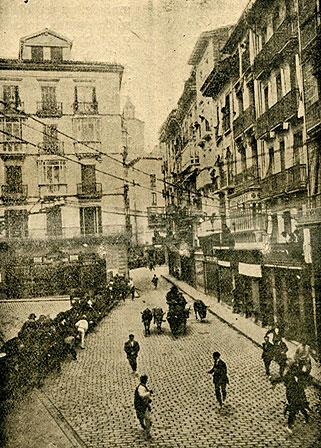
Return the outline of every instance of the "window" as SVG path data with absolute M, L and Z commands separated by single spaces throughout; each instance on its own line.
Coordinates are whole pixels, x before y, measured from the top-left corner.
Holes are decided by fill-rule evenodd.
M 96 174 L 95 165 L 82 165 L 81 168 L 81 173 L 82 191 L 85 192 L 93 192 L 95 191 L 96 183 Z
M 62 220 L 61 207 L 55 206 L 46 210 L 47 228 L 47 235 L 50 236 L 61 236 L 62 234 Z
M 267 86 L 265 87 L 264 88 L 264 106 L 266 112 L 269 108 L 269 87 Z
M 223 115 L 223 131 L 225 132 L 229 130 L 230 128 L 230 98 L 228 93 L 225 98 L 225 105 L 222 109 Z
M 39 46 L 35 46 L 31 47 L 31 57 L 33 61 L 38 62 L 42 61 L 44 60 L 44 56 L 43 47 Z
M 156 206 L 157 204 L 157 193 L 153 192 L 152 193 L 152 205 Z
M 278 28 L 280 24 L 280 7 L 278 6 L 274 9 L 273 14 L 272 24 L 273 26 L 273 31 L 275 32 Z
M 3 100 L 5 104 L 5 107 L 9 107 L 7 108 L 14 107 L 18 108 L 21 104 L 21 102 L 19 96 L 19 87 L 16 85 L 7 85 L 3 86 Z
M 5 166 L 5 170 L 6 184 L 8 187 L 10 192 L 13 193 L 21 193 L 22 191 L 22 167 L 20 166 L 8 165 L 9 166 Z
M 284 171 L 285 169 L 285 143 L 283 139 L 282 141 L 281 139 L 279 148 L 280 154 L 280 167 L 281 171 Z
M 288 234 L 292 233 L 291 232 L 291 216 L 290 211 L 285 211 L 283 214 L 284 228 L 284 232 L 286 232 Z
M 102 233 L 102 220 L 101 207 L 80 207 L 80 230 L 81 234 L 85 235 L 92 234 L 98 234 Z
M 6 236 L 10 238 L 19 238 L 28 237 L 28 210 L 5 210 L 5 220 Z
M 267 173 L 269 175 L 273 174 L 274 170 L 274 150 L 273 146 L 268 149 L 268 151 L 269 161 Z
M 56 93 L 56 87 L 54 86 L 43 86 L 41 87 L 42 101 L 42 106 L 44 110 L 54 110 L 57 108 Z
M 276 87 L 277 101 L 280 101 L 283 96 L 282 87 L 282 83 L 281 74 L 279 71 L 276 75 Z
M 51 160 L 47 160 L 39 162 L 39 180 L 41 185 L 58 184 L 66 184 L 65 177 L 65 161 Z
M 3 135 L 1 132 L 2 140 L 2 141 L 7 142 L 20 142 L 21 134 L 21 122 L 17 120 L 5 120 L 1 122 L 1 127 L 5 133 Z
M 150 177 L 150 184 L 151 188 L 155 188 L 156 186 L 156 176 L 155 174 L 151 174 Z
M 293 165 L 297 165 L 300 164 L 300 151 L 302 151 L 303 143 L 303 137 L 302 132 L 297 132 L 299 133 L 294 134 L 293 154 Z
M 54 146 L 56 145 L 58 141 L 58 137 L 57 126 L 55 125 L 45 125 L 44 128 L 43 141 L 46 146 L 46 144 L 49 146 Z
M 51 57 L 51 61 L 58 62 L 63 60 L 63 49 L 60 47 L 51 47 L 50 50 Z
M 254 87 L 254 82 L 252 81 L 247 84 L 249 99 L 249 105 L 252 106 L 253 106 L 255 102 Z
M 228 184 L 230 185 L 233 181 L 234 174 L 233 165 L 233 156 L 231 152 L 229 147 L 228 146 L 226 154 L 227 172 L 227 176 Z
M 98 113 L 98 106 L 96 96 L 96 88 L 92 86 L 75 86 L 75 92 L 74 109 L 75 113 L 80 113 L 89 114 Z
M 236 93 L 237 100 L 238 106 L 239 115 L 244 111 L 243 94 L 243 93 L 242 89 L 239 89 Z
M 75 138 L 80 141 L 85 142 L 101 142 L 101 135 L 100 137 L 101 130 L 101 120 L 96 118 L 74 118 L 73 121 L 73 129 Z

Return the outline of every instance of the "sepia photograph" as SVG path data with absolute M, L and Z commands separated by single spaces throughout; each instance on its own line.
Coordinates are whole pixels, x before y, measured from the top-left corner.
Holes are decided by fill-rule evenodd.
M 321 448 L 321 0 L 0 0 L 0 448 Z

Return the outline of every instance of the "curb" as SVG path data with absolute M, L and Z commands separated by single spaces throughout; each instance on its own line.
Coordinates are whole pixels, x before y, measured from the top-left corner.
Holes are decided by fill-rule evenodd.
M 71 443 L 70 448 L 87 448 L 87 446 L 80 437 L 70 424 L 50 399 L 45 393 L 38 390 L 33 390 L 37 398 L 43 405 L 47 411 L 65 435 L 70 442 Z
M 208 311 L 222 322 L 226 324 L 231 328 L 252 342 L 253 344 L 262 349 L 262 345 L 256 341 L 247 334 L 217 314 L 209 308 L 208 307 Z M 165 280 L 173 285 L 175 285 L 185 294 L 195 301 L 196 300 L 190 293 L 186 292 L 178 285 L 170 279 L 165 276 L 162 273 L 161 275 Z M 320 390 L 321 390 L 321 382 L 314 377 L 311 377 L 313 386 Z

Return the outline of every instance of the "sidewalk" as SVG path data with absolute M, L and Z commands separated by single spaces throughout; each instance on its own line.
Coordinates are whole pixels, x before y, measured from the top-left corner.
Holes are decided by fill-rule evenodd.
M 179 280 L 165 272 L 160 273 L 168 282 L 176 285 L 184 293 L 189 296 L 194 300 L 199 299 L 203 300 L 205 304 L 209 306 L 209 311 L 221 320 L 250 340 L 255 344 L 261 347 L 267 329 L 261 327 L 250 318 L 246 318 L 239 314 L 233 313 L 231 307 L 224 303 L 218 303 L 216 297 L 202 293 L 184 282 Z M 312 359 L 312 369 L 311 373 L 315 385 L 321 388 L 321 366 Z M 288 347 L 288 354 L 289 358 L 293 358 L 296 349 L 299 344 L 292 341 L 285 340 Z
M 86 446 L 63 416 L 47 397 L 40 390 L 34 390 L 20 402 L 16 404 L 14 409 L 6 419 L 5 432 L 7 438 L 4 447 L 7 448 L 85 448 Z

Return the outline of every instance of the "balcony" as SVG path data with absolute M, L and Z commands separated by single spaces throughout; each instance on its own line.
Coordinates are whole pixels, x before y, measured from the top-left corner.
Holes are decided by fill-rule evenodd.
M 267 226 L 267 216 L 264 214 L 253 214 L 250 210 L 246 210 L 242 215 L 242 213 L 233 215 L 230 217 L 231 223 L 230 229 L 232 233 L 251 232 L 256 231 L 260 231 L 262 232 L 266 230 Z
M 275 104 L 262 115 L 257 119 L 257 127 L 256 132 L 257 138 L 259 138 L 266 133 L 267 133 L 278 125 L 288 120 L 297 114 L 298 106 L 298 89 L 294 88 L 289 92 L 279 101 Z
M 39 155 L 64 155 L 64 142 L 56 141 L 55 142 L 51 142 L 41 143 L 38 144 L 39 151 Z
M 45 102 L 37 102 L 37 113 L 36 111 L 37 116 L 44 118 L 49 117 L 61 117 L 63 113 L 63 111 L 62 102 L 47 103 Z
M 3 156 L 22 156 L 26 155 L 27 151 L 27 145 L 21 142 L 15 141 L 8 141 L 4 142 L 0 142 L 0 157 Z
M 256 165 L 251 166 L 253 167 L 248 168 L 242 172 L 235 175 L 234 180 L 234 193 L 239 193 L 249 188 L 249 186 L 253 184 L 254 183 L 258 183 L 259 179 L 258 168 Z
M 191 141 L 187 143 L 182 152 L 182 162 L 181 160 L 182 172 L 183 172 L 188 169 L 194 169 L 198 167 L 199 165 L 199 151 L 196 145 L 196 143 L 197 142 Z
M 27 199 L 28 193 L 28 186 L 26 185 L 3 185 L 1 188 L 1 198 L 3 202 L 11 202 L 9 203 L 18 202 L 23 202 Z
M 256 78 L 262 71 L 270 69 L 274 59 L 281 54 L 290 43 L 295 44 L 297 43 L 298 31 L 296 25 L 291 21 L 292 19 L 289 15 L 283 22 L 278 29 L 264 45 L 260 52 L 256 55 L 254 62 L 254 74 Z
M 306 122 L 307 132 L 312 134 L 315 129 L 320 128 L 321 122 L 321 101 L 317 101 L 313 103 L 313 104 L 306 108 Z
M 96 102 L 75 102 L 73 105 L 74 112 L 75 114 L 88 115 L 94 115 L 98 114 L 98 103 Z
M 87 158 L 91 158 L 100 159 L 101 157 L 101 142 L 95 141 L 84 141 L 80 142 L 74 143 L 74 147 L 75 155 L 76 155 L 78 159 Z
M 294 192 L 300 190 L 306 190 L 306 167 L 305 163 L 300 165 L 296 165 L 278 173 L 272 175 L 265 178 L 261 181 L 261 199 L 271 198 L 288 193 Z
M 237 138 L 251 126 L 255 121 L 255 109 L 253 105 L 251 105 L 237 117 L 233 124 L 234 138 Z
M 5 100 L 4 100 L 5 104 L 1 103 L 0 104 L 0 111 L 6 114 L 6 115 L 15 116 L 19 115 L 20 114 L 24 115 L 24 102 L 19 101 L 21 100 L 15 101 L 13 101 L 5 102 Z
M 148 225 L 149 228 L 158 229 L 165 229 L 166 227 L 166 222 L 165 207 L 147 207 Z
M 80 199 L 101 199 L 102 197 L 102 185 L 101 183 L 97 183 L 89 184 L 79 183 L 81 184 L 77 184 L 77 197 Z
M 206 168 L 199 172 L 196 181 L 196 189 L 198 190 L 203 188 L 208 185 L 211 185 L 212 183 L 212 176 L 211 178 L 210 172 L 208 168 Z
M 63 196 L 67 194 L 67 184 L 40 184 L 39 187 L 39 195 L 41 199 L 48 198 L 53 198 Z

